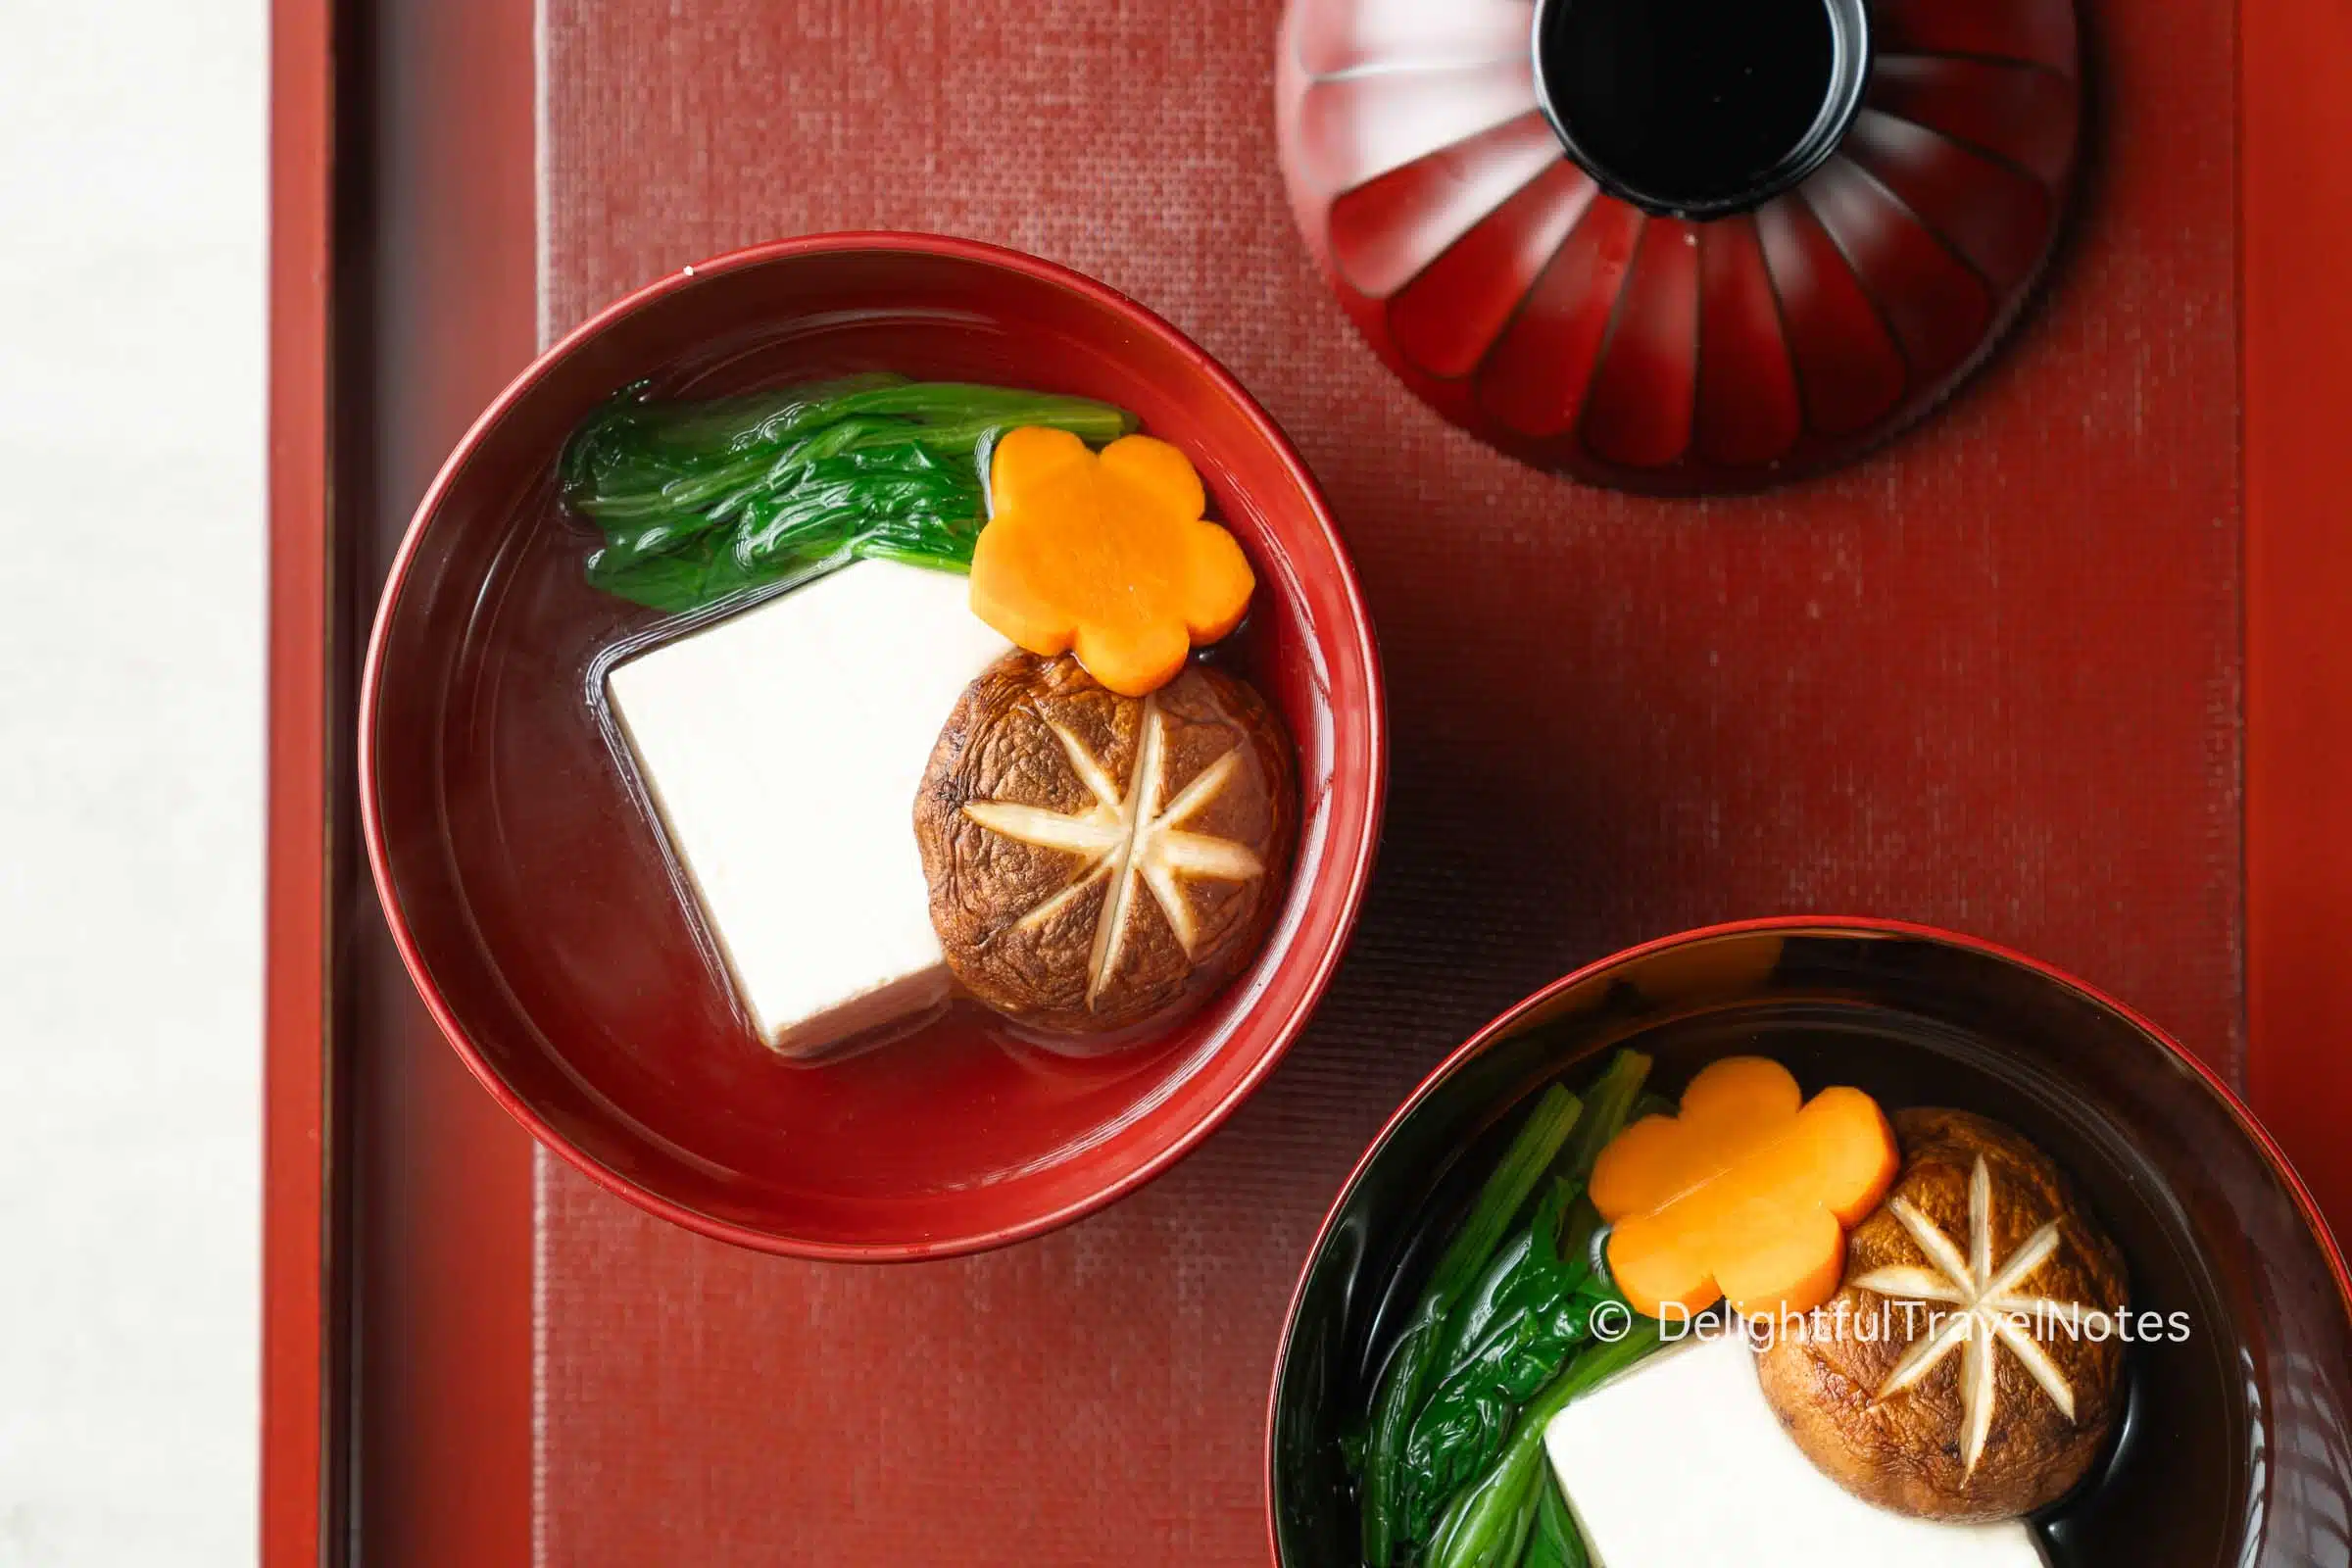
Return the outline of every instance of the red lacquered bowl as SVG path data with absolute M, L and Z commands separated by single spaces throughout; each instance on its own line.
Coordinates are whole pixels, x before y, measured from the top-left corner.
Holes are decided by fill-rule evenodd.
M 432 1015 L 483 1085 L 542 1141 L 603 1185 L 658 1214 L 716 1238 L 777 1252 L 850 1259 L 910 1259 L 993 1248 L 1071 1220 L 1145 1183 L 1199 1142 L 1265 1076 L 1306 1018 L 1338 961 L 1369 877 L 1385 787 L 1384 709 L 1375 646 L 1352 571 L 1313 479 L 1277 427 L 1232 378 L 1167 323 L 1105 287 L 1046 262 L 977 243 L 913 234 L 846 234 L 776 242 L 681 270 L 608 308 L 522 372 L 466 435 L 425 497 L 393 566 L 368 653 L 361 703 L 360 770 L 369 859 L 395 941 Z M 590 705 L 594 657 L 659 617 L 587 588 L 580 570 L 589 536 L 563 515 L 552 485 L 557 453 L 577 421 L 619 386 L 650 377 L 657 395 L 710 395 L 885 367 L 921 377 L 1001 382 L 1109 399 L 1187 451 L 1258 572 L 1259 594 L 1229 656 L 1279 710 L 1298 749 L 1302 816 L 1295 876 L 1267 946 L 1255 963 L 1203 1008 L 1157 1036 L 1092 1059 L 1058 1055 L 1014 1038 L 991 1014 L 965 1004 L 910 1036 L 823 1066 L 780 1062 L 738 1016 L 677 890 L 655 822 L 631 794 Z
M 1278 47 L 1277 107 L 1281 162 L 1298 224 L 1359 332 L 1413 392 L 1453 422 L 1524 461 L 1596 483 L 1666 494 L 1748 490 L 1849 461 L 1925 414 L 1982 361 L 2020 309 L 2058 237 L 2078 160 L 2082 89 L 2075 0 L 1291 0 Z M 1730 60 L 1734 81 L 1786 79 L 1791 48 L 1820 68 L 1785 133 L 1738 115 L 1691 134 L 1733 152 L 1744 125 L 1774 148 L 1759 160 L 1661 172 L 1637 137 L 1603 135 L 1635 55 L 1653 68 L 1658 135 L 1690 130 L 1693 110 L 1719 101 L 1696 76 L 1727 63 L 1704 52 L 1736 19 L 1756 61 Z M 1653 39 L 1639 27 L 1672 12 Z
M 2344 1561 L 2352 1496 L 2352 1283 L 2341 1250 L 2277 1144 L 2220 1080 L 2153 1024 L 2070 975 L 1974 938 L 1889 921 L 1799 917 L 1714 926 L 1635 948 L 1554 982 L 1483 1028 L 1426 1078 L 1373 1141 L 1325 1218 L 1293 1300 L 1271 1391 L 1267 1446 L 1270 1536 L 1279 1568 L 1356 1568 L 1358 1525 L 1340 1442 L 1358 1426 L 1370 1387 L 1439 1251 L 1541 1084 L 1582 1084 L 1620 1044 L 1653 1055 L 1652 1085 L 1675 1094 L 1710 1059 L 1757 1052 L 1786 1061 L 1808 1088 L 1854 1083 L 1890 1105 L 1953 1105 L 2009 1122 L 2065 1167 L 2126 1253 L 2134 1312 L 2180 1313 L 2186 1338 L 2137 1343 L 2126 1353 L 2127 1402 L 2119 1437 L 2086 1485 L 2034 1517 L 2054 1568 L 2159 1562 L 2170 1568 L 2302 1568 Z

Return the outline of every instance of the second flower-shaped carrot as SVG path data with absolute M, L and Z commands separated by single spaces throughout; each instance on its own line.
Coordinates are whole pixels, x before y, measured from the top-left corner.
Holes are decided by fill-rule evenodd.
M 1000 438 L 990 466 L 991 516 L 976 545 L 971 571 L 970 606 L 980 617 L 1028 652 L 1049 658 L 1069 651 L 1103 687 L 1133 698 L 1148 694 L 1176 676 L 1194 646 L 1222 639 L 1242 620 L 1254 585 L 1250 569 L 1232 534 L 1202 517 L 1206 500 L 1200 480 L 1184 453 L 1166 442 L 1140 435 L 1122 437 L 1096 454 L 1066 430 L 1022 426 Z
M 1805 1102 L 1794 1077 L 1781 1063 L 1762 1057 L 1724 1057 L 1702 1069 L 1687 1088 L 1677 1114 L 1647 1116 L 1621 1132 L 1598 1155 L 1588 1192 L 1598 1213 L 1613 1226 L 1605 1250 L 1615 1282 L 1635 1310 L 1662 1318 L 1670 1306 L 1690 1315 L 1722 1298 L 1749 1317 L 1808 1312 L 1836 1295 L 1843 1273 L 1845 1230 L 1876 1208 L 1899 1168 L 1899 1153 L 1887 1120 L 1874 1101 L 1854 1088 L 1829 1088 Z

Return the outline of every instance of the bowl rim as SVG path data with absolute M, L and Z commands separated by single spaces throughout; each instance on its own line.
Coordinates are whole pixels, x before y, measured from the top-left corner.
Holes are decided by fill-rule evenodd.
M 1717 922 L 1644 941 L 1583 965 L 1536 990 L 1492 1018 L 1430 1069 L 1368 1143 L 1333 1198 L 1303 1258 L 1288 1305 L 1268 1383 L 1262 1450 L 1268 1561 L 1281 1568 L 1275 1438 L 1279 1396 L 1308 1281 L 1341 1213 L 1367 1170 L 1404 1121 L 1459 1067 L 1547 1001 L 1603 973 L 1664 951 L 1706 940 L 1760 933 L 1804 933 L 1837 936 L 1892 937 L 1932 942 L 2009 963 L 2050 980 L 2118 1016 L 2179 1058 L 2247 1136 L 2291 1198 L 2332 1274 L 2346 1313 L 2352 1317 L 2352 1273 L 2341 1245 L 2283 1150 L 2228 1083 L 2165 1030 L 2133 1008 L 2064 969 L 1995 942 L 1934 925 L 1881 917 L 1791 914 Z
M 404 968 L 440 1033 L 494 1100 L 544 1146 L 610 1193 L 687 1230 L 761 1252 L 826 1261 L 897 1262 L 966 1255 L 1037 1237 L 1104 1208 L 1165 1173 L 1214 1132 L 1269 1076 L 1312 1016 L 1350 944 L 1380 843 L 1387 797 L 1389 738 L 1385 684 L 1372 618 L 1351 559 L 1316 476 L 1284 431 L 1235 376 L 1164 318 L 1110 286 L 1057 263 L 986 241 L 919 231 L 874 229 L 824 232 L 764 241 L 680 267 L 613 300 L 536 356 L 477 416 L 445 458 L 403 532 L 370 624 L 358 693 L 356 762 L 363 833 L 371 882 Z M 1334 846 L 1340 916 L 1329 941 L 1312 957 L 1304 988 L 1248 1070 L 1162 1148 L 1110 1183 L 1025 1219 L 924 1240 L 849 1243 L 781 1236 L 691 1209 L 608 1168 L 572 1143 L 499 1076 L 468 1034 L 432 979 L 395 889 L 384 841 L 375 766 L 377 708 L 388 628 L 426 531 L 490 433 L 561 365 L 590 341 L 658 301 L 718 275 L 810 257 L 858 252 L 910 255 L 998 269 L 1085 298 L 1174 352 L 1231 403 L 1271 450 L 1303 496 L 1312 538 L 1330 554 L 1345 610 L 1343 636 L 1351 637 L 1365 672 L 1364 727 L 1369 758 L 1362 830 L 1354 844 Z

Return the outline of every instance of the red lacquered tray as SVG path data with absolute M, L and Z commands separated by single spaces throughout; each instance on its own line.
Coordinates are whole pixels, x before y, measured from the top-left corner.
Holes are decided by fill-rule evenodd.
M 2340 627 L 2352 562 L 2331 536 L 2352 429 L 2352 308 L 2302 219 L 2352 203 L 2352 123 L 2329 75 L 2352 23 L 2317 0 L 2237 11 L 2226 0 L 2083 8 L 2095 107 L 2080 218 L 2014 344 L 1936 419 L 1834 479 L 1704 507 L 1580 489 L 1517 466 L 1445 425 L 1382 369 L 1324 291 L 1288 217 L 1273 152 L 1273 0 L 1135 9 L 1048 0 L 856 7 L 828 0 L 276 0 L 270 1058 L 265 1523 L 270 1564 L 1261 1561 L 1263 1389 L 1299 1254 L 1350 1159 L 1426 1065 L 1532 986 L 1631 941 L 1716 918 L 1802 908 L 1904 916 L 1971 930 L 2046 957 L 2132 1001 L 2252 1092 L 2338 1216 L 2352 1210 L 2352 1060 L 2334 1047 L 2351 1001 L 2352 836 L 2336 808 L 2352 775 L 2352 666 Z M 533 1151 L 437 1039 L 395 963 L 356 858 L 350 738 L 355 656 L 393 542 L 443 451 L 540 340 L 661 270 L 766 236 L 845 226 L 937 227 L 1032 249 L 1130 291 L 1203 343 L 1265 402 L 1322 475 L 1377 616 L 1392 692 L 1393 787 L 1384 858 L 1352 956 L 1313 1027 L 1259 1096 L 1190 1160 L 1137 1198 L 1045 1240 L 965 1261 L 878 1270 L 795 1263 L 728 1250 L 642 1216 Z

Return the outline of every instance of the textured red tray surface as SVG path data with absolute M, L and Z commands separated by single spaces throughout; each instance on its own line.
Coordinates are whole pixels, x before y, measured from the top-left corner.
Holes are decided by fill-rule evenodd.
M 1423 1069 L 1486 1016 L 1568 966 L 1635 939 L 1721 917 L 1812 907 L 1905 915 L 1981 932 L 2078 970 L 2144 1007 L 2228 1071 L 2239 1068 L 2237 470 L 2233 298 L 2231 10 L 2216 1 L 2102 13 L 2093 31 L 2106 110 L 2081 229 L 2012 353 L 1922 433 L 1837 480 L 1747 502 L 1673 506 L 1577 489 L 1516 466 L 1446 427 L 1384 373 L 1323 291 L 1290 222 L 1272 155 L 1271 0 L 1169 8 L 1029 0 L 940 6 L 553 0 L 545 7 L 545 310 L 557 329 L 658 271 L 767 235 L 869 224 L 952 229 L 1030 249 L 1093 272 L 1169 316 L 1261 397 L 1322 476 L 1364 576 L 1392 679 L 1395 793 L 1380 877 L 1351 958 L 1316 1023 L 1270 1085 L 1192 1160 L 1138 1199 L 1045 1242 L 968 1262 L 882 1273 L 791 1265 L 698 1242 L 550 1169 L 541 1218 L 541 1539 L 552 1562 L 822 1560 L 1235 1561 L 1259 1553 L 1262 1392 L 1296 1264 L 1350 1157 Z
M 292 622 L 279 669 L 280 787 L 344 752 L 332 677 L 318 760 L 297 744 L 320 703 L 301 639 L 338 659 L 430 466 L 532 343 L 656 273 L 744 242 L 842 225 L 936 227 L 1017 245 L 1089 270 L 1159 310 L 1224 361 L 1285 424 L 1326 483 L 1379 622 L 1393 698 L 1394 788 L 1383 862 L 1353 955 L 1311 1031 L 1262 1093 L 1194 1157 L 1145 1194 L 1068 1231 L 994 1256 L 892 1271 L 799 1265 L 693 1240 L 539 1160 L 432 1036 L 362 902 L 337 905 L 324 956 L 293 922 L 273 937 L 273 1074 L 324 1026 L 343 1052 L 349 1215 L 272 1198 L 272 1308 L 317 1286 L 308 1243 L 322 1216 L 354 1282 L 353 1525 L 370 1562 L 597 1564 L 862 1561 L 1191 1562 L 1259 1557 L 1263 1390 L 1295 1267 L 1350 1158 L 1427 1064 L 1533 985 L 1629 942 L 1716 918 L 1809 908 L 1912 917 L 1982 933 L 2063 965 L 2129 1000 L 2241 1081 L 2241 708 L 2234 9 L 2224 0 L 2086 9 L 2096 106 L 2082 217 L 2012 348 L 1925 428 L 1838 478 L 1742 502 L 1656 503 L 1577 488 L 1516 466 L 1444 425 L 1382 370 L 1321 288 L 1290 222 L 1272 158 L 1272 0 L 1210 0 L 1183 9 L 1041 0 L 873 6 L 835 0 L 544 0 L 538 281 L 533 287 L 532 7 L 521 0 L 418 0 L 345 28 L 343 213 L 327 340 L 374 430 L 361 473 L 339 454 L 330 564 L 349 576 L 321 630 Z M 306 1402 L 301 1344 L 272 1330 L 271 1562 L 312 1561 L 302 1469 Z M 279 903 L 297 906 L 317 825 L 281 806 Z M 273 1124 L 273 1194 L 300 1186 L 301 1105 Z M 348 787 L 329 790 L 329 895 L 365 899 L 334 845 Z M 282 226 L 280 299 L 303 304 L 301 245 L 323 240 Z M 280 577 L 316 567 L 292 512 L 280 519 Z

